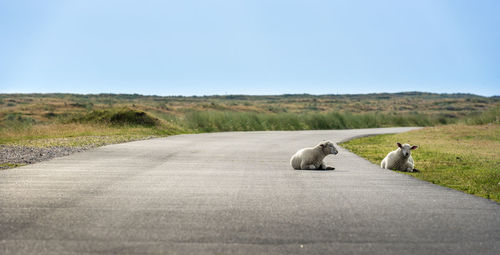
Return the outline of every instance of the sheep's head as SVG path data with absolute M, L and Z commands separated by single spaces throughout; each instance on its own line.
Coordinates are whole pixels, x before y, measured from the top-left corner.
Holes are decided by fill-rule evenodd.
M 398 146 L 403 157 L 409 157 L 411 154 L 411 150 L 417 149 L 419 147 L 415 145 L 414 146 L 410 146 L 409 144 L 403 144 L 403 145 L 398 142 L 397 145 Z
M 325 155 L 332 154 L 336 155 L 338 152 L 333 143 L 329 141 L 323 141 L 317 145 L 321 148 L 321 149 Z

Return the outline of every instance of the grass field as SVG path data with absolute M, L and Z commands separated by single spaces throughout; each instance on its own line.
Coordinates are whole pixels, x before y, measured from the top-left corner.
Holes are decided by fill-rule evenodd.
M 257 96 L 231 95 L 227 96 L 192 97 L 169 97 L 113 94 L 87 95 L 65 94 L 0 94 L 0 144 L 30 144 L 38 146 L 62 138 L 69 140 L 68 144 L 76 144 L 90 142 L 96 139 L 121 141 L 182 133 L 213 132 L 222 131 L 283 130 L 366 128 L 396 126 L 430 126 L 468 121 L 473 123 L 490 123 L 498 120 L 498 111 L 500 104 L 500 97 L 484 97 L 467 94 L 436 94 L 413 92 L 392 94 L 340 95 L 323 95 L 319 96 L 305 95 Z M 485 116 L 489 111 L 491 116 Z
M 39 147 L 56 146 L 75 146 L 100 145 L 184 133 L 228 131 L 277 130 L 302 130 L 367 128 L 397 126 L 431 126 L 454 123 L 480 124 L 489 123 L 499 123 L 500 107 L 500 97 L 484 97 L 467 94 L 436 94 L 413 92 L 392 94 L 340 95 L 320 95 L 245 96 L 241 95 L 201 97 L 169 97 L 113 94 L 88 95 L 66 94 L 0 94 L 0 145 L 22 145 Z
M 451 188 L 494 200 L 500 203 L 500 124 L 469 125 L 459 124 L 424 128 L 424 129 L 399 134 L 374 136 L 355 139 L 342 144 L 342 146 L 378 165 L 388 152 L 396 149 L 396 142 L 407 143 L 420 146 L 417 150 L 413 151 L 412 155 L 416 162 L 415 167 L 420 171 L 415 173 L 405 173 L 420 179 Z

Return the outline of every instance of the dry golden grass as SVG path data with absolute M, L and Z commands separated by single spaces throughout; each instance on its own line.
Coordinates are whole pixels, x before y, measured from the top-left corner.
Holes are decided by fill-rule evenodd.
M 460 117 L 472 112 L 482 111 L 499 104 L 498 99 L 467 95 L 445 95 L 422 93 L 413 93 L 385 94 L 355 95 L 325 95 L 321 96 L 301 95 L 265 96 L 222 96 L 200 97 L 166 97 L 131 95 L 83 95 L 61 94 L 0 94 L 0 116 L 10 113 L 19 113 L 41 120 L 48 120 L 42 116 L 48 113 L 60 114 L 85 111 L 91 109 L 98 109 L 114 107 L 129 107 L 137 109 L 152 109 L 172 114 L 180 114 L 189 110 L 213 110 L 267 113 L 272 112 L 277 113 L 285 111 L 291 113 L 327 112 L 378 113 L 390 113 L 394 112 L 405 114 L 417 112 L 421 114 L 446 114 L 450 116 Z

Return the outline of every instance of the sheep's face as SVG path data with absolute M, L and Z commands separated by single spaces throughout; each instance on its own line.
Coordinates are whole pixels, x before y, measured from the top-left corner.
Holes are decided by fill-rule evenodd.
M 398 147 L 400 148 L 400 152 L 403 156 L 404 157 L 408 157 L 411 155 L 411 151 L 419 147 L 417 146 L 411 146 L 408 144 L 403 144 L 397 143 Z
M 322 149 L 325 154 L 334 154 L 334 155 L 338 154 L 338 152 L 333 143 L 329 141 L 324 141 L 319 144 L 319 145 Z

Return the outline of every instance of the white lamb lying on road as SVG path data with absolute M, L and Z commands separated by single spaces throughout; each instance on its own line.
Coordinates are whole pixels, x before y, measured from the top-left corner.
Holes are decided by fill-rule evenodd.
M 417 146 L 411 146 L 408 144 L 401 145 L 400 143 L 397 143 L 398 149 L 391 152 L 382 160 L 381 164 L 381 168 L 396 170 L 412 172 L 414 171 L 414 161 L 411 155 L 411 151 L 419 147 Z
M 338 152 L 333 143 L 329 141 L 323 141 L 314 147 L 306 148 L 300 150 L 295 153 L 291 158 L 290 163 L 293 168 L 297 170 L 334 170 L 335 168 L 331 166 L 326 166 L 323 162 L 323 160 L 327 155 L 332 154 L 336 155 Z

